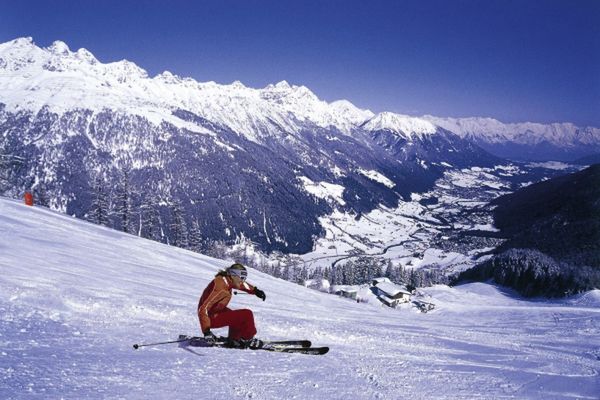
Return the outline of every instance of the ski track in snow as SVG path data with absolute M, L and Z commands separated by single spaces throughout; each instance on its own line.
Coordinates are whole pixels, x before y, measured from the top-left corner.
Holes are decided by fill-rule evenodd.
M 260 337 L 271 339 L 309 339 L 317 346 L 331 346 L 330 352 L 323 357 L 244 350 L 181 348 L 174 344 L 132 350 L 132 344 L 176 339 L 179 333 L 200 334 L 195 312 L 199 295 L 219 268 L 227 267 L 228 263 L 89 224 L 38 207 L 27 207 L 11 200 L 0 199 L 0 399 L 96 399 L 168 398 L 189 399 L 476 399 L 599 399 L 600 390 L 600 290 L 569 299 L 526 301 L 510 293 L 487 284 L 473 284 L 452 288 L 438 286 L 424 290 L 437 309 L 424 315 L 409 309 L 395 310 L 372 304 L 360 304 L 289 283 L 252 270 L 248 280 L 267 292 L 265 303 L 252 296 L 234 296 L 231 308 L 253 308 Z

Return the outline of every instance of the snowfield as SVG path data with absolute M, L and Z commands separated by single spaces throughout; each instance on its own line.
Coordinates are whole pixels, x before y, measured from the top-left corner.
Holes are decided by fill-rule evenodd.
M 311 339 L 315 345 L 331 346 L 330 352 L 322 357 L 244 350 L 181 348 L 174 344 L 132 350 L 132 344 L 177 339 L 178 333 L 199 334 L 196 308 L 199 295 L 215 273 L 229 263 L 92 225 L 42 208 L 27 207 L 13 200 L 0 199 L 0 398 L 5 399 L 375 399 L 596 399 L 600 398 L 600 290 L 569 299 L 526 301 L 493 285 L 471 284 L 453 288 L 442 286 L 424 289 L 426 300 L 436 304 L 435 311 L 424 314 L 409 308 L 391 309 L 372 303 L 359 303 L 309 289 L 251 270 L 248 279 L 268 294 L 265 303 L 253 296 L 233 296 L 232 308 L 250 307 L 254 310 L 260 337 L 271 339 Z

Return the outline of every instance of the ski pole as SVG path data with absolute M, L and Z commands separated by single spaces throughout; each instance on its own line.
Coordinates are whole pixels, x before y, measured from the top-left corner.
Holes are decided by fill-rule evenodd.
M 134 344 L 132 348 L 137 349 L 141 347 L 153 346 L 158 345 L 168 344 L 175 343 L 183 342 L 191 339 L 189 338 L 191 337 L 185 337 L 187 338 L 171 341 L 162 342 L 143 344 Z
M 240 294 L 243 295 L 248 295 L 249 293 L 241 291 L 241 292 L 236 291 L 232 292 L 236 295 Z

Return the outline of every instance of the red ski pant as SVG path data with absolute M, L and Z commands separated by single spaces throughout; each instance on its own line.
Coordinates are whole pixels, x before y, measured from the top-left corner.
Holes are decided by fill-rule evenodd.
M 252 311 L 248 309 L 240 309 L 238 310 L 229 310 L 223 311 L 210 317 L 211 323 L 211 328 L 219 328 L 227 326 L 229 327 L 229 332 L 228 337 L 233 340 L 246 339 L 250 339 L 254 337 L 257 331 L 256 330 Z

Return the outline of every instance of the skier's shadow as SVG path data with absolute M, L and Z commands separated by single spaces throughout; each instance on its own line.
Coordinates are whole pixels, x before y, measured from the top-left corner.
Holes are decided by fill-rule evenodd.
M 188 345 L 181 345 L 180 343 L 179 348 L 180 348 L 193 354 L 201 357 L 206 356 L 206 355 L 193 350 L 188 347 Z
M 190 349 L 186 348 L 182 348 L 185 350 L 195 355 L 203 357 L 203 356 L 207 356 L 205 354 L 199 353 Z

